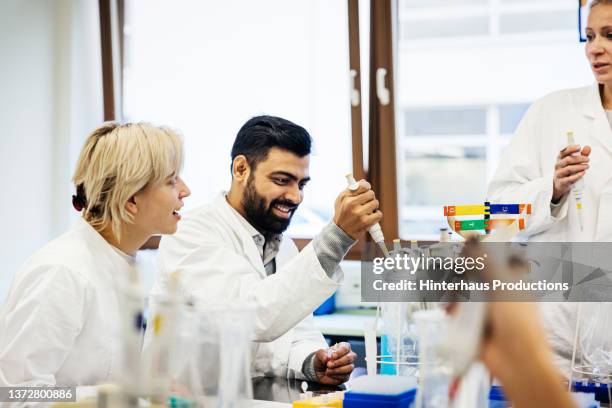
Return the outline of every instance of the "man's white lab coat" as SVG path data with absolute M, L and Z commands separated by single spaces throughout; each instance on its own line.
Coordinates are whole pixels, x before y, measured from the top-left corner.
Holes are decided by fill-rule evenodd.
M 291 239 L 283 238 L 276 259 L 276 273 L 267 277 L 260 254 L 251 236 L 225 199 L 225 194 L 221 194 L 212 203 L 198 207 L 187 214 L 179 224 L 177 233 L 163 238 L 160 245 L 158 257 L 158 275 L 151 295 L 166 293 L 169 274 L 180 269 L 183 288 L 198 301 L 217 303 L 239 300 L 254 302 L 257 310 L 254 322 L 254 336 L 251 376 L 271 376 L 303 378 L 301 371 L 304 360 L 312 352 L 327 346 L 322 334 L 313 326 L 312 312 L 338 288 L 342 274 L 340 270 L 331 280 L 321 266 L 311 242 L 300 253 Z

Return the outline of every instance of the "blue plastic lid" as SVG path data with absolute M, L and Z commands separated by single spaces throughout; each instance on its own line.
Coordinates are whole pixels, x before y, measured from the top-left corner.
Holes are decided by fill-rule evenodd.
M 591 393 L 595 394 L 596 400 L 602 403 L 608 403 L 608 388 L 607 384 L 603 383 L 598 383 L 578 381 L 572 381 L 572 391 L 574 392 Z
M 501 386 L 492 385 L 489 394 L 489 400 L 496 401 L 506 401 L 506 399 L 505 395 Z
M 345 393 L 344 397 L 344 401 L 382 401 L 393 402 L 403 400 L 407 400 L 411 401 L 415 399 L 416 395 L 416 388 L 414 388 L 399 394 L 391 394 L 389 395 L 381 394 L 361 393 L 353 391 L 349 391 Z

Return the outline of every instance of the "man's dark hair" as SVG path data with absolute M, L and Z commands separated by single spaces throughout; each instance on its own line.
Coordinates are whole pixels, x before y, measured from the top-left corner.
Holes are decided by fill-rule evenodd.
M 247 121 L 238 132 L 231 151 L 231 156 L 232 162 L 239 155 L 244 155 L 248 163 L 254 170 L 258 163 L 266 159 L 270 149 L 275 147 L 289 151 L 300 157 L 310 154 L 312 141 L 311 137 L 307 131 L 302 127 L 283 118 L 271 116 L 256 116 Z

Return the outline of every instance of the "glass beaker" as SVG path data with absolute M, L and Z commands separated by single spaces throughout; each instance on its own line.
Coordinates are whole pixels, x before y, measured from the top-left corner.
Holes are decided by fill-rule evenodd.
M 415 311 L 414 315 L 418 336 L 419 374 L 419 386 L 417 394 L 417 408 L 447 408 L 449 404 L 449 391 L 452 369 L 448 361 L 444 360 L 441 348 L 448 335 L 447 331 L 448 317 L 444 311 L 439 309 Z
M 590 302 L 580 304 L 580 323 L 578 340 L 579 342 L 579 356 L 583 370 L 589 373 L 590 379 L 596 382 L 609 382 L 609 379 L 612 374 L 612 303 L 608 302 Z
M 414 312 L 418 309 L 420 305 L 414 302 L 396 302 L 392 303 L 382 303 L 381 308 L 382 333 L 381 340 L 381 362 L 380 373 L 385 374 L 408 376 L 414 375 L 418 359 L 417 352 L 417 335 L 413 317 Z
M 177 338 L 173 368 L 175 380 L 173 388 L 175 395 L 209 408 L 235 408 L 248 406 L 252 397 L 252 388 L 250 376 L 250 353 L 255 309 L 250 304 L 240 304 L 208 305 L 196 305 L 186 311 Z
M 183 299 L 175 293 L 159 294 L 151 295 L 148 300 L 148 321 L 142 353 L 142 365 L 147 376 L 146 385 L 147 392 L 153 403 L 165 403 L 165 399 L 172 383 L 172 367 L 174 356 L 173 350 L 179 330 L 182 313 L 186 305 Z
M 126 276 L 120 276 L 115 282 L 120 313 L 121 333 L 121 346 L 119 356 L 121 370 L 113 380 L 117 380 L 128 403 L 134 405 L 138 398 L 146 395 L 146 374 L 141 363 L 140 355 L 142 344 L 143 326 L 144 297 L 137 267 L 133 265 Z

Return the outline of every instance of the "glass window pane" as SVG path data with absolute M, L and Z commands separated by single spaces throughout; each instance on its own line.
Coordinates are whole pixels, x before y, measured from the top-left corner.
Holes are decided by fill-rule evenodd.
M 404 156 L 404 178 L 399 190 L 400 192 L 401 213 L 400 226 L 401 231 L 409 231 L 410 236 L 421 235 L 434 235 L 442 227 L 447 227 L 445 219 L 442 215 L 442 206 L 480 203 L 483 199 L 486 187 L 486 156 L 484 147 L 476 147 L 466 148 L 459 146 L 432 146 L 428 152 L 407 152 Z
M 406 167 L 402 191 L 402 202 L 409 206 L 420 205 L 426 205 L 463 204 L 482 201 L 485 192 L 486 152 L 485 147 L 439 146 L 432 146 L 428 152 L 415 152 L 407 151 L 404 156 Z
M 515 6 L 518 5 L 520 6 L 522 2 L 525 5 L 536 4 L 540 4 L 547 5 L 545 4 L 554 5 L 559 5 L 560 2 L 557 0 L 499 0 L 501 5 L 511 5 Z M 577 6 L 577 2 L 573 1 L 572 0 L 571 4 Z M 563 1 L 564 5 L 566 5 L 569 3 L 567 1 Z
M 213 1 L 186 0 L 178 2 L 162 0 L 130 0 L 127 4 L 125 95 L 125 114 L 131 120 L 147 120 L 163 123 L 180 129 L 184 135 L 186 151 L 184 177 L 191 187 L 192 195 L 185 203 L 188 208 L 208 201 L 230 186 L 230 150 L 237 131 L 246 120 L 255 115 L 266 114 L 284 117 L 305 127 L 313 137 L 314 147 L 310 168 L 311 183 L 306 187 L 305 198 L 292 224 L 299 233 L 311 236 L 332 218 L 334 200 L 346 183 L 343 175 L 352 169 L 351 158 L 350 108 L 349 94 L 347 4 L 346 0 L 235 0 Z
M 441 108 L 411 108 L 405 110 L 405 135 L 477 135 L 486 133 L 486 109 L 483 107 L 461 107 L 457 108 L 449 107 Z
M 567 30 L 569 31 L 576 30 L 577 22 L 577 15 L 575 10 L 568 10 L 564 11 L 555 11 L 532 13 L 500 15 L 500 33 L 504 34 L 515 33 L 544 31 Z
M 499 106 L 500 124 L 500 134 L 513 134 L 520 121 L 528 109 L 530 105 L 528 104 L 508 104 Z
M 486 182 L 496 170 L 499 154 L 518 124 L 530 102 L 558 89 L 578 87 L 592 83 L 593 79 L 584 55 L 584 50 L 574 34 L 578 24 L 576 0 L 488 0 L 483 2 L 399 0 L 399 30 L 396 79 L 398 84 L 396 92 L 398 137 L 398 191 L 401 238 L 408 239 L 416 237 L 434 239 L 438 237 L 438 227 L 447 225 L 441 211 L 444 204 L 480 203 L 485 200 Z
M 489 32 L 489 18 L 486 16 L 482 17 L 470 17 L 458 19 L 428 20 L 419 21 L 417 20 L 409 20 L 401 25 L 401 34 L 403 39 L 408 40 L 427 39 L 440 38 L 453 36 L 468 36 L 487 35 Z
M 477 5 L 488 4 L 489 0 L 424 0 L 404 0 L 402 3 L 404 8 L 420 8 L 442 6 L 456 6 L 473 5 Z

